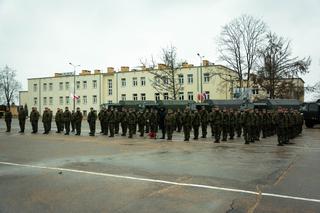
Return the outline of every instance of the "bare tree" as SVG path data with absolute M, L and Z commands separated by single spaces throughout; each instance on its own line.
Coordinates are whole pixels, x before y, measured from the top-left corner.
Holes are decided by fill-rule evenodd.
M 16 79 L 16 71 L 11 68 L 7 66 L 5 66 L 0 72 L 0 95 L 4 100 L 7 106 L 10 107 L 10 103 L 14 102 L 16 99 L 18 95 L 18 92 L 21 87 L 21 85 Z
M 267 34 L 267 42 L 265 46 L 260 51 L 260 65 L 257 74 L 252 80 L 263 88 L 270 92 L 270 99 L 279 98 L 284 98 L 288 97 L 288 95 L 293 93 L 297 96 L 301 95 L 304 89 L 302 85 L 296 85 L 295 79 L 300 78 L 300 76 L 309 72 L 308 68 L 310 67 L 311 61 L 310 57 L 306 58 L 299 59 L 298 57 L 292 57 L 292 54 L 289 41 L 271 32 Z
M 229 67 L 236 71 L 238 75 L 238 79 L 240 88 L 244 87 L 243 86 L 243 80 L 247 75 L 247 87 L 249 87 L 249 81 L 250 75 L 256 63 L 258 55 L 258 51 L 261 46 L 263 42 L 266 31 L 266 24 L 261 20 L 248 15 L 242 15 L 229 23 L 222 27 L 222 30 L 218 39 L 218 49 L 220 56 L 219 55 L 220 60 L 224 61 Z
M 312 86 L 308 86 L 305 88 L 307 93 L 311 93 L 312 94 L 312 98 L 316 100 L 320 100 L 320 81 L 318 82 Z
M 152 86 L 159 94 L 164 95 L 164 93 L 168 93 L 168 98 L 170 99 L 177 100 L 179 92 L 183 90 L 182 84 L 180 84 L 178 79 L 179 75 L 178 71 L 182 68 L 178 60 L 176 47 L 170 46 L 166 48 L 162 48 L 160 60 L 162 61 L 158 69 L 154 69 L 156 64 L 152 56 L 151 61 L 151 66 L 150 63 L 147 70 L 153 75 L 153 79 L 150 79 Z M 140 60 L 140 61 L 144 67 L 147 67 L 147 60 Z

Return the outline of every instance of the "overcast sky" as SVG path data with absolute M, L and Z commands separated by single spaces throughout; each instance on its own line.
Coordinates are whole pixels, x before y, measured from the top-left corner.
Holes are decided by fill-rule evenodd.
M 268 25 L 269 29 L 280 35 L 292 40 L 293 54 L 301 57 L 309 56 L 313 59 L 309 74 L 303 77 L 307 85 L 320 80 L 320 43 L 320 0 L 314 0 L 198 0 L 73 0 L 0 0 L 0 67 L 7 65 L 17 70 L 19 81 L 23 84 L 23 89 L 27 89 L 27 78 L 52 76 L 54 72 L 69 72 L 74 70 L 67 62 L 81 64 L 81 69 L 105 69 L 110 66 L 117 68 L 124 65 L 132 67 L 139 66 L 140 58 L 152 56 L 158 58 L 161 48 L 172 44 L 178 48 L 178 57 L 186 60 L 190 63 L 199 64 L 198 52 L 214 63 L 219 63 L 216 44 L 215 40 L 219 34 L 221 27 L 234 18 L 245 13 L 263 19 Z

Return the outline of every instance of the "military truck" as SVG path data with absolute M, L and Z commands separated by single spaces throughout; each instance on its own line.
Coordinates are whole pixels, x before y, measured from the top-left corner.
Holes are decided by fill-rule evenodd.
M 303 114 L 305 122 L 306 127 L 309 128 L 313 128 L 314 125 L 319 124 L 320 124 L 320 98 L 317 102 L 313 102 L 303 103 L 301 110 Z

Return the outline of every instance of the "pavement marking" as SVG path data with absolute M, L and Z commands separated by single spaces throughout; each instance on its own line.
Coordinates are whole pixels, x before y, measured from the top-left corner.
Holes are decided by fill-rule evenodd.
M 223 191 L 243 193 L 248 194 L 264 196 L 271 197 L 283 198 L 288 199 L 305 201 L 312 202 L 320 203 L 320 200 L 311 198 L 300 197 L 270 193 L 266 193 L 253 191 L 222 187 L 212 186 L 208 185 L 196 184 L 177 182 L 161 180 L 155 179 L 143 178 L 128 176 L 119 175 L 106 173 L 94 172 L 72 169 L 53 167 L 41 166 L 37 165 L 19 164 L 18 163 L 2 162 L 0 160 L 0 164 L 4 165 L 24 167 L 41 169 L 54 170 L 70 172 L 77 173 L 92 175 L 108 177 L 141 181 L 156 183 L 160 183 L 173 185 L 193 187 L 200 188 L 218 190 Z

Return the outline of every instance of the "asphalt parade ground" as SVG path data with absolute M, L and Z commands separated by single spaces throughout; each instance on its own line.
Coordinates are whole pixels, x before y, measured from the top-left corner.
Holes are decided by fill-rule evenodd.
M 119 136 L 112 138 L 98 134 L 94 137 L 88 136 L 88 125 L 84 120 L 81 136 L 55 134 L 55 124 L 49 135 L 42 135 L 42 124 L 39 122 L 40 132 L 35 135 L 31 134 L 29 121 L 25 134 L 18 133 L 17 120 L 13 121 L 12 133 L 6 133 L 3 118 L 0 122 L 0 212 L 137 212 L 141 213 L 160 212 L 199 212 L 291 212 L 320 212 L 320 126 L 304 130 L 302 135 L 292 140 L 292 144 L 281 147 L 277 146 L 276 136 L 261 140 L 253 144 L 245 145 L 242 137 L 215 145 L 212 138 L 200 139 L 196 141 L 184 142 L 182 133 L 174 133 L 173 140 L 169 142 L 161 139 L 153 140 L 136 136 L 132 139 Z M 99 123 L 96 130 L 100 131 Z

